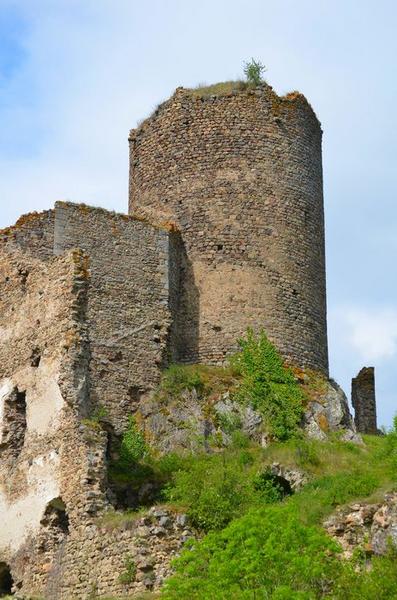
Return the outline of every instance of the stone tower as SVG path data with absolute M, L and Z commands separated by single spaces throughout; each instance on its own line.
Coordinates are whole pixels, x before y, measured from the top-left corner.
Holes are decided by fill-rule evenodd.
M 328 372 L 322 166 L 320 123 L 304 96 L 295 92 L 283 97 L 277 96 L 270 86 L 265 84 L 255 89 L 246 89 L 238 85 L 226 87 L 220 94 L 180 88 L 130 135 L 130 214 L 160 215 L 176 222 L 182 234 L 181 263 L 181 290 L 175 325 L 176 355 L 179 361 L 221 363 L 227 354 L 235 348 L 237 340 L 250 326 L 257 330 L 262 326 L 287 360 L 300 366 Z

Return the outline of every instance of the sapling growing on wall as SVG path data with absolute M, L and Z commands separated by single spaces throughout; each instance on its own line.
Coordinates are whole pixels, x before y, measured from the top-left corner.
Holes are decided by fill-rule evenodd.
M 260 85 L 264 81 L 263 77 L 263 73 L 267 70 L 264 64 L 252 58 L 251 61 L 244 62 L 244 74 L 248 83 L 252 84 L 256 86 Z

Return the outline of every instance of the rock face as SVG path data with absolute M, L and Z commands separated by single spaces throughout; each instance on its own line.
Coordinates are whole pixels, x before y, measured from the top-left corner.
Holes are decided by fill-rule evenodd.
M 229 392 L 222 393 L 211 402 L 200 396 L 194 389 L 183 391 L 178 397 L 159 405 L 158 399 L 153 395 L 142 400 L 137 414 L 138 420 L 144 423 L 143 427 L 148 441 L 162 453 L 173 451 L 179 449 L 197 450 L 201 448 L 208 448 L 212 445 L 228 446 L 231 442 L 235 431 L 240 431 L 251 439 L 266 445 L 266 437 L 262 415 L 248 406 L 244 406 L 232 400 Z
M 279 463 L 273 463 L 270 468 L 271 473 L 276 476 L 285 480 L 289 484 L 292 493 L 300 491 L 304 485 L 308 482 L 308 478 L 307 474 L 302 471 L 298 469 L 292 469 L 283 465 Z
M 194 390 L 184 390 L 178 397 L 159 400 L 154 394 L 142 399 L 137 415 L 147 436 L 148 441 L 162 453 L 180 449 L 195 450 L 213 445 L 228 446 L 232 441 L 236 431 L 240 431 L 250 439 L 266 446 L 269 442 L 268 430 L 262 415 L 249 406 L 244 406 L 235 401 L 230 392 L 225 392 L 212 399 L 202 397 Z M 361 439 L 356 430 L 344 392 L 334 380 L 322 380 L 322 388 L 309 403 L 305 412 L 302 427 L 311 439 L 325 440 L 330 432 L 339 432 L 342 440 L 361 443 Z
M 377 424 L 375 386 L 375 378 L 374 367 L 363 367 L 356 377 L 352 379 L 352 404 L 355 411 L 355 422 L 357 429 L 360 433 L 371 434 L 378 434 Z
M 355 549 L 360 547 L 368 554 L 383 555 L 387 553 L 390 543 L 397 548 L 397 492 L 385 494 L 383 502 L 375 504 L 358 503 L 352 504 L 338 511 L 324 522 L 324 526 L 328 533 L 340 543 L 343 549 L 343 555 L 346 559 L 351 557 Z
M 324 389 L 320 392 L 315 399 L 309 402 L 307 409 L 305 413 L 303 427 L 309 437 L 313 439 L 326 440 L 328 432 L 340 432 L 342 440 L 346 441 L 361 442 L 361 438 L 357 433 L 353 419 L 350 413 L 346 396 L 342 389 L 334 380 L 331 379 L 324 383 Z

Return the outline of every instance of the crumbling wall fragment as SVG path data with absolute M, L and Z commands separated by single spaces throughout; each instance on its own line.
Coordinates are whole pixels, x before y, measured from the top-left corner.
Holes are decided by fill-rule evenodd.
M 375 378 L 374 367 L 363 367 L 355 378 L 352 379 L 352 404 L 355 411 L 355 422 L 358 432 L 366 434 L 378 434 L 376 408 L 375 385 Z

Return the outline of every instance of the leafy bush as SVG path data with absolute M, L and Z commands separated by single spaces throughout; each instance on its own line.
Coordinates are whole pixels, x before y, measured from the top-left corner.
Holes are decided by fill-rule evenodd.
M 333 581 L 341 571 L 341 562 L 337 559 L 338 547 L 319 526 L 303 526 L 294 507 L 269 506 L 268 508 L 251 511 L 243 517 L 234 521 L 220 533 L 212 533 L 194 545 L 193 550 L 185 551 L 176 563 L 177 573 L 166 582 L 162 597 L 168 600 L 188 599 L 192 600 L 233 599 L 265 598 L 275 600 L 295 598 L 308 599 L 320 598 L 324 592 L 330 588 Z
M 266 67 L 261 62 L 256 60 L 252 58 L 250 61 L 244 63 L 244 73 L 246 77 L 248 83 L 257 86 L 261 84 L 263 80 L 262 74 L 266 71 Z
M 147 454 L 148 450 L 143 434 L 137 428 L 134 417 L 130 415 L 129 420 L 129 424 L 127 429 L 123 435 L 120 448 L 120 461 L 126 465 L 133 465 L 138 462 Z
M 236 353 L 231 359 L 232 366 L 242 377 L 241 383 L 235 394 L 235 398 L 241 402 L 247 402 L 263 414 L 266 424 L 270 427 L 273 437 L 280 440 L 285 440 L 298 434 L 306 397 L 296 381 L 291 370 L 285 367 L 280 355 L 263 330 L 256 337 L 252 329 L 249 329 L 245 339 L 239 339 L 240 352 Z
M 124 584 L 129 584 L 135 581 L 137 570 L 136 564 L 131 556 L 128 554 L 125 560 L 124 571 L 120 574 L 119 579 L 119 583 Z
M 196 527 L 205 531 L 222 528 L 234 518 L 240 515 L 249 501 L 249 484 L 246 477 L 242 476 L 241 469 L 236 468 L 236 463 L 226 461 L 225 455 L 210 456 L 202 455 L 193 460 L 182 469 L 175 473 L 172 483 L 167 487 L 166 498 L 172 502 L 176 502 L 185 506 L 192 523 Z
M 215 497 L 222 480 L 222 461 L 226 460 L 227 471 L 236 479 L 226 478 L 231 484 L 228 494 L 237 489 L 238 499 L 228 517 L 235 519 L 222 530 L 212 531 L 200 542 L 195 543 L 176 563 L 176 575 L 166 584 L 164 596 L 167 600 L 190 599 L 241 599 L 262 598 L 274 600 L 327 598 L 331 600 L 365 600 L 394 598 L 397 584 L 397 570 L 390 558 L 374 559 L 372 572 L 357 571 L 357 565 L 338 560 L 339 548 L 326 534 L 320 525 L 325 517 L 339 505 L 370 496 L 379 489 L 393 484 L 389 478 L 390 455 L 379 462 L 380 453 L 390 442 L 384 437 L 372 436 L 367 439 L 367 447 L 358 446 L 356 451 L 352 451 L 350 445 L 339 441 L 325 443 L 296 440 L 275 444 L 261 451 L 254 448 L 238 452 L 227 451 L 224 458 L 218 454 L 206 458 L 207 468 L 198 476 L 196 471 L 185 483 L 186 494 L 191 493 L 192 513 L 202 500 L 213 501 L 211 493 L 201 496 L 197 488 L 208 486 Z M 261 464 L 261 455 L 272 461 L 285 459 L 291 466 L 301 461 L 307 464 L 307 470 L 314 479 L 300 491 L 279 502 L 282 497 L 281 490 L 270 484 Z M 223 518 L 229 508 L 224 504 L 221 508 Z M 205 504 L 201 511 L 211 510 Z M 382 588 L 382 580 L 388 578 Z M 196 487 L 195 495 L 191 490 Z
M 373 557 L 371 563 L 371 569 L 367 570 L 366 565 L 358 565 L 353 562 L 345 564 L 343 573 L 340 579 L 336 581 L 335 589 L 333 598 L 337 600 L 388 600 L 397 598 L 397 570 L 396 566 L 397 556 L 396 551 L 391 549 L 388 555 L 384 557 Z
M 279 502 L 287 495 L 292 493 L 290 488 L 287 489 L 286 485 L 281 482 L 281 478 L 273 474 L 268 467 L 265 471 L 256 474 L 253 479 L 254 488 L 260 493 L 265 503 L 269 504 Z

